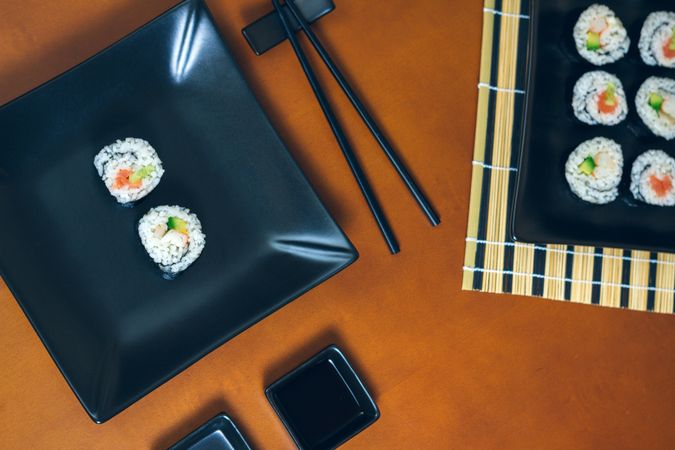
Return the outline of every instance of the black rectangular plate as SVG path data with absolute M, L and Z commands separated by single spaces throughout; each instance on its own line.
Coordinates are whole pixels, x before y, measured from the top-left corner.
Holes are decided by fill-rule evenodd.
M 231 419 L 222 412 L 210 420 L 169 448 L 169 450 L 252 450 Z
M 675 208 L 660 208 L 635 201 L 629 191 L 630 169 L 636 156 L 649 149 L 661 149 L 675 157 L 675 144 L 650 133 L 636 113 L 634 99 L 640 84 L 651 75 L 675 78 L 675 70 L 647 66 L 641 60 L 637 46 L 642 25 L 649 13 L 661 10 L 675 10 L 673 2 L 664 0 L 608 0 L 601 2 L 613 9 L 627 28 L 632 46 L 624 58 L 615 63 L 597 67 L 581 59 L 573 45 L 572 30 L 581 12 L 595 2 L 588 0 L 531 0 L 528 64 L 529 69 L 523 141 L 512 222 L 514 238 L 518 241 L 675 251 Z M 596 136 L 608 137 L 620 143 L 624 152 L 624 171 L 618 200 L 606 205 L 591 205 L 575 197 L 570 190 L 564 176 L 565 160 L 578 144 Z M 616 75 L 622 81 L 628 97 L 629 114 L 625 122 L 612 127 L 586 125 L 576 119 L 571 108 L 573 86 L 580 76 L 590 70 L 603 70 Z
M 187 0 L 79 66 L 0 109 L 0 271 L 47 349 L 90 416 L 97 422 L 103 422 L 237 334 L 351 263 L 356 257 L 355 250 L 322 205 L 256 102 L 202 0 Z M 175 280 L 166 281 L 144 251 L 137 234 L 136 223 L 149 208 L 164 204 L 179 204 L 197 212 L 206 235 L 206 247 L 200 258 Z M 157 189 L 132 208 L 121 207 L 111 197 L 93 169 L 93 156 L 105 145 L 125 136 L 145 138 L 157 149 L 167 171 Z
M 319 450 L 335 448 L 353 437 L 375 422 L 381 416 L 377 405 L 359 377 L 344 355 L 335 345 L 331 345 L 270 385 L 265 391 L 267 398 L 296 444 L 301 450 Z M 340 379 L 339 388 L 346 390 L 338 393 L 330 393 L 330 380 L 317 375 L 317 369 L 323 368 L 327 363 L 332 369 L 331 377 Z M 321 422 L 321 414 L 330 417 L 339 409 L 343 410 L 342 426 L 336 428 Z M 333 409 L 333 405 L 316 404 L 322 402 L 321 395 L 332 397 L 342 408 Z M 353 402 L 354 406 L 347 412 L 345 402 Z M 304 400 L 298 390 L 312 397 Z M 289 385 L 293 399 L 285 398 L 284 392 L 288 396 Z M 321 411 L 307 410 L 320 407 Z M 312 404 L 307 409 L 307 403 Z

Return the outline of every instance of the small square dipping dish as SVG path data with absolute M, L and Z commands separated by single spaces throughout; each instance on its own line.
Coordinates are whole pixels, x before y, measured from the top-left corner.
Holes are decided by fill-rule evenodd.
M 330 346 L 272 384 L 264 391 L 269 401 L 298 447 L 303 450 L 333 449 L 345 442 L 376 421 L 381 415 L 372 397 L 342 352 L 335 346 Z
M 168 450 L 252 450 L 232 420 L 225 413 L 220 413 L 172 446 Z

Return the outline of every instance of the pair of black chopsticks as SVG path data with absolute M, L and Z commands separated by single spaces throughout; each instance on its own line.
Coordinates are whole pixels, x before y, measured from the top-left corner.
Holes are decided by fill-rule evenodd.
M 383 236 L 392 254 L 398 253 L 400 249 L 397 241 L 362 168 L 347 139 L 304 52 L 301 47 L 278 0 L 272 0 L 284 29 L 327 120 L 346 159 Z M 441 221 L 415 181 L 395 152 L 363 104 L 352 89 L 314 33 L 293 0 L 286 0 L 286 5 L 315 49 L 359 114 L 428 219 L 432 226 L 438 225 Z

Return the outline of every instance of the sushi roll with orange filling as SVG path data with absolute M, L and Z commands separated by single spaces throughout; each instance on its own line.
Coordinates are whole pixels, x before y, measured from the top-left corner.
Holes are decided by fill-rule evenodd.
M 662 11 L 651 13 L 647 18 L 642 29 L 639 44 L 640 55 L 645 63 L 651 66 L 660 66 L 668 68 L 675 68 L 675 12 L 669 12 Z
M 651 205 L 662 206 L 675 206 L 675 160 L 660 150 L 649 150 L 638 157 L 634 163 L 631 172 L 631 184 L 630 188 L 631 192 L 636 199 Z
M 575 85 L 573 93 L 573 108 L 575 115 L 580 121 L 592 125 L 615 125 L 621 122 L 626 118 L 628 111 L 627 100 L 621 81 L 615 76 L 603 71 L 595 71 L 584 74 Z
M 119 203 L 128 204 L 141 199 L 150 193 L 159 183 L 164 172 L 161 161 L 154 148 L 146 140 L 134 138 L 127 138 L 123 140 L 119 140 L 103 148 L 94 158 L 94 165 L 99 175 L 110 193 Z

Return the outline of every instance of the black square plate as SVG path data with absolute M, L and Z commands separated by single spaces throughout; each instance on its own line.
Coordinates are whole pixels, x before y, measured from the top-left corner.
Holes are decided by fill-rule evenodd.
M 582 11 L 592 4 L 593 0 L 531 0 L 527 97 L 525 125 L 512 225 L 515 239 L 529 242 L 570 244 L 675 251 L 675 209 L 651 206 L 635 201 L 629 191 L 630 169 L 636 157 L 648 149 L 661 149 L 675 157 L 675 143 L 653 135 L 642 122 L 635 109 L 635 96 L 641 83 L 650 76 L 675 77 L 675 70 L 648 66 L 642 62 L 637 46 L 643 22 L 652 11 L 675 10 L 674 2 L 663 0 L 608 0 L 600 2 L 614 10 L 628 31 L 632 44 L 627 55 L 617 62 L 597 67 L 583 60 L 576 51 L 572 36 L 573 27 Z M 564 166 L 567 158 L 577 145 L 596 136 L 608 137 L 622 145 L 624 153 L 624 169 L 619 198 L 608 205 L 591 205 L 575 197 L 570 190 L 564 176 Z M 590 70 L 603 70 L 616 75 L 622 81 L 628 97 L 629 114 L 625 121 L 613 127 L 585 125 L 576 119 L 571 108 L 573 86 L 580 76 Z
M 270 402 L 299 448 L 305 450 L 334 449 L 379 419 L 379 411 L 373 399 L 341 351 L 335 346 L 330 346 L 268 387 L 265 392 Z
M 172 446 L 169 450 L 252 450 L 231 419 L 222 412 Z
M 103 422 L 227 340 L 346 266 L 357 257 L 353 247 L 325 210 L 268 121 L 245 82 L 202 0 L 190 0 L 182 3 L 108 49 L 52 81 L 0 109 L 0 271 L 49 352 L 92 419 Z M 175 280 L 166 281 L 144 251 L 135 229 L 139 219 L 152 206 L 176 203 L 197 212 L 206 235 L 206 247 L 200 258 Z M 93 156 L 106 144 L 128 136 L 147 139 L 157 150 L 167 170 L 158 188 L 131 209 L 118 206 L 94 171 Z

